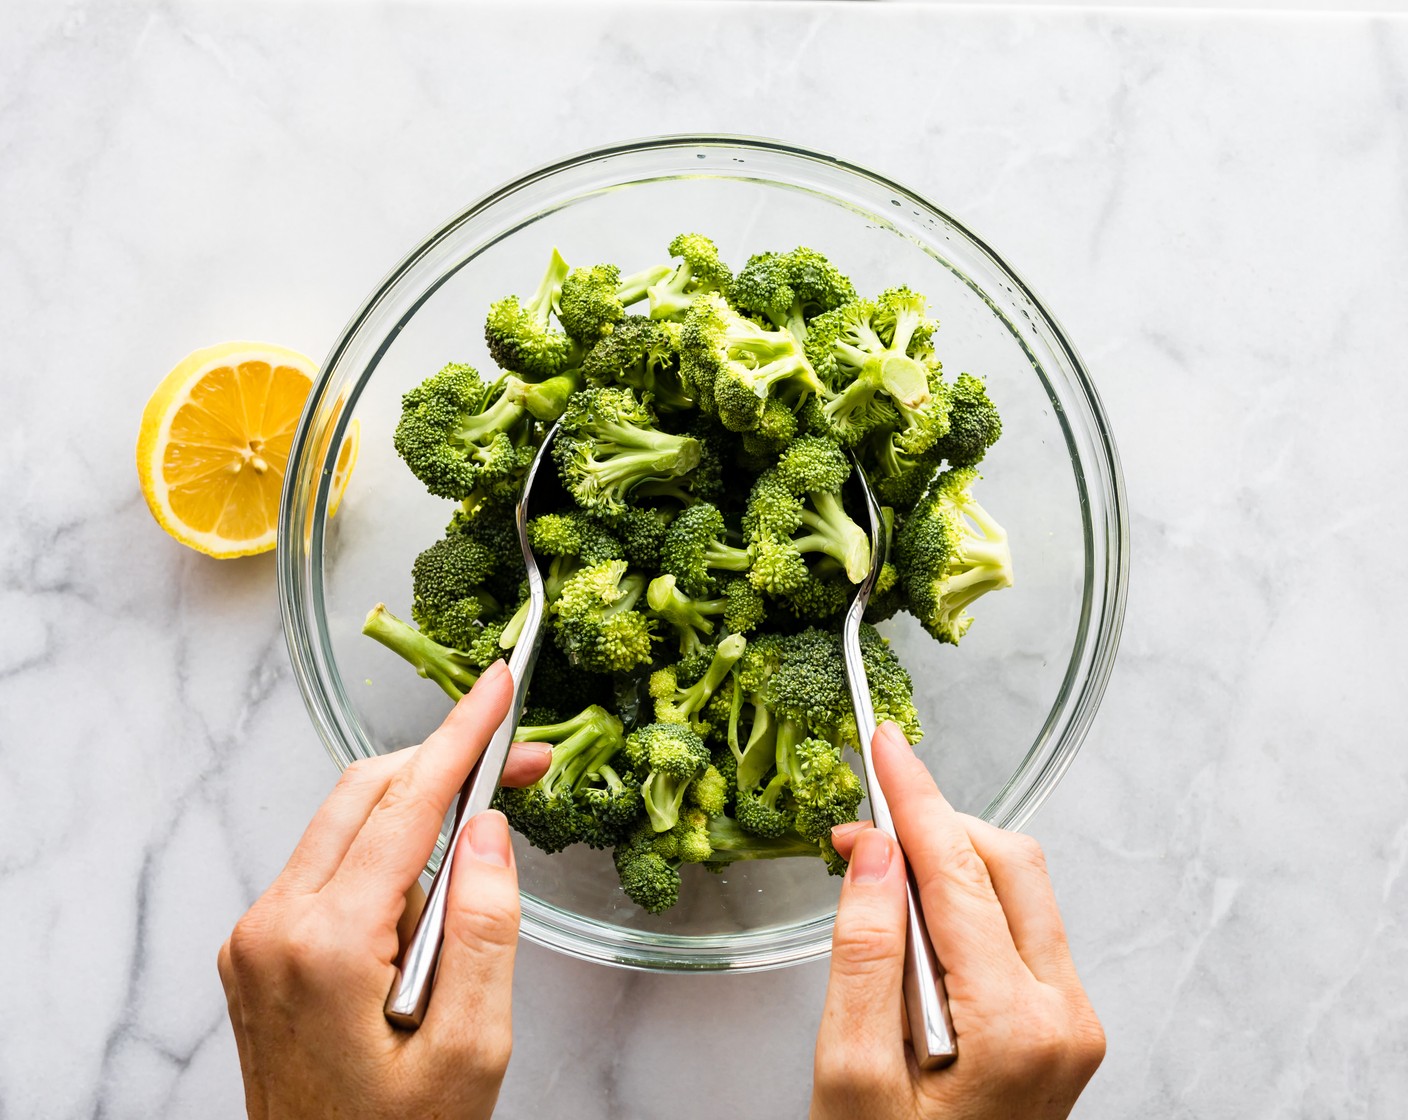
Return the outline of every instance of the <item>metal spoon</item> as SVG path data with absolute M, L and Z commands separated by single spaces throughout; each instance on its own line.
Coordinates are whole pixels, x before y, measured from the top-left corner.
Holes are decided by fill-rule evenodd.
M 441 863 L 427 892 L 424 908 L 404 951 L 384 1007 L 386 1018 L 395 1026 L 413 1030 L 421 1025 L 427 1010 L 443 941 L 448 886 L 460 834 L 471 818 L 489 807 L 498 786 L 541 644 L 541 627 L 546 605 L 544 585 L 526 534 L 533 483 L 559 429 L 556 424 L 548 431 L 529 468 L 516 509 L 516 528 L 529 582 L 528 616 L 507 663 L 514 685 L 512 705 L 476 764 L 471 770 L 458 797 L 451 831 Z
M 907 870 L 907 931 L 903 988 L 910 1030 L 910 1040 L 920 1069 L 933 1070 L 949 1065 L 957 1056 L 957 1045 L 940 967 L 926 927 L 912 870 Z M 842 632 L 844 662 L 856 719 L 868 795 L 874 824 L 898 843 L 898 839 L 886 798 L 876 774 L 870 749 L 877 725 L 859 641 L 859 628 L 888 550 L 882 512 L 859 461 L 854 468 L 867 508 L 871 549 L 870 569 L 851 599 Z

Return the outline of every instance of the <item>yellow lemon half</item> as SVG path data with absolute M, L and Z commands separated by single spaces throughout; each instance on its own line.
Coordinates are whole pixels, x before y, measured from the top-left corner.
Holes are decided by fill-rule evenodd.
M 144 408 L 137 448 L 138 473 L 144 497 L 157 522 L 178 541 L 218 559 L 266 552 L 275 546 L 279 500 L 291 442 L 318 367 L 306 355 L 276 345 L 234 341 L 192 352 L 165 377 Z M 338 454 L 331 505 L 339 502 L 357 454 L 358 433 L 355 421 Z

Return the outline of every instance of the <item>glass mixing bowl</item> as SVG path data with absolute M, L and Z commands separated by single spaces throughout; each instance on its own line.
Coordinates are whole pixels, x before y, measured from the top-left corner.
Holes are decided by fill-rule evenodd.
M 949 377 L 965 370 L 984 376 L 1004 419 L 1004 435 L 985 460 L 979 498 L 1010 533 L 1017 584 L 974 605 L 975 622 L 959 649 L 934 642 L 905 615 L 883 627 L 912 674 L 926 735 L 918 750 L 954 805 L 1008 828 L 1022 825 L 1048 795 L 1072 761 L 1100 701 L 1114 658 L 1122 620 L 1128 564 L 1127 518 L 1116 450 L 1093 385 L 1070 341 L 1027 285 L 975 234 L 912 191 L 845 161 L 773 141 L 726 137 L 674 137 L 596 149 L 526 175 L 473 204 L 416 247 L 369 297 L 332 348 L 293 441 L 279 529 L 278 564 L 282 609 L 293 666 L 313 722 L 338 765 L 421 740 L 449 708 L 440 691 L 359 631 L 368 609 L 380 600 L 408 618 L 412 559 L 440 535 L 454 507 L 428 495 L 396 456 L 391 443 L 402 393 L 450 360 L 491 368 L 481 333 L 487 305 L 508 292 L 530 294 L 553 245 L 572 263 L 617 262 L 628 272 L 660 261 L 678 231 L 707 232 L 736 267 L 752 252 L 807 244 L 829 255 L 864 294 L 902 283 L 927 294 L 940 326 L 934 345 Z M 681 904 L 661 917 L 644 914 L 620 892 L 609 854 L 581 848 L 547 857 L 516 838 L 526 938 L 578 957 L 626 966 L 666 970 L 761 969 L 802 962 L 827 953 L 839 883 L 815 861 L 793 859 L 744 863 L 720 876 L 687 866 Z M 361 455 L 337 517 L 327 515 L 336 452 L 354 418 L 361 423 Z

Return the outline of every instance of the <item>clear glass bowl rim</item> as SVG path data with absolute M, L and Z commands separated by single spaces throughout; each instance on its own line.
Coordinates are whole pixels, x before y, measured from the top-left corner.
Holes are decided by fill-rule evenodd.
M 363 754 L 352 747 L 361 740 L 343 695 L 321 609 L 323 537 L 335 458 L 361 389 L 398 331 L 384 331 L 350 393 L 333 394 L 354 349 L 374 334 L 398 290 L 437 249 L 469 223 L 528 190 L 583 168 L 623 159 L 618 187 L 646 179 L 652 157 L 684 174 L 675 156 L 685 150 L 700 158 L 735 151 L 772 160 L 764 180 L 810 190 L 845 205 L 847 201 L 785 169 L 790 165 L 860 179 L 936 220 L 966 241 L 992 272 L 1028 302 L 1037 315 L 1029 328 L 1050 345 L 1055 364 L 1033 366 L 1045 383 L 1071 453 L 1082 510 L 1086 563 L 1081 618 L 1068 672 L 1040 736 L 982 815 L 1003 828 L 1020 828 L 1035 813 L 1072 763 L 1095 715 L 1113 667 L 1124 617 L 1129 571 L 1128 512 L 1119 455 L 1094 383 L 1070 338 L 1032 288 L 978 234 L 915 191 L 850 161 L 775 139 L 720 134 L 659 136 L 622 142 L 584 151 L 538 168 L 487 193 L 428 236 L 387 275 L 348 322 L 326 358 L 303 411 L 291 448 L 280 510 L 276 563 L 281 613 L 292 667 L 309 715 L 331 758 L 342 768 Z M 833 916 L 741 933 L 695 936 L 659 934 L 606 925 L 548 904 L 524 893 L 522 932 L 526 939 L 584 960 L 652 971 L 760 970 L 787 966 L 824 956 L 828 952 Z M 443 275 L 415 294 L 398 318 L 398 329 L 438 287 Z M 599 185 L 556 200 L 558 206 L 603 188 Z M 1010 319 L 994 308 L 1020 342 L 1024 339 Z M 1059 398 L 1049 375 L 1059 375 Z

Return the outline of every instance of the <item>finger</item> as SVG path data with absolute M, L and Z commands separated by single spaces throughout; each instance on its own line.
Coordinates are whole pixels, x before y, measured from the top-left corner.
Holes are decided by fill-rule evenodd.
M 838 853 L 844 860 L 849 860 L 854 844 L 860 833 L 866 829 L 873 827 L 873 822 L 867 819 L 842 824 L 833 827 L 831 832 L 832 842 Z
M 284 868 L 272 888 L 308 894 L 319 889 L 333 876 L 356 836 L 398 772 L 409 763 L 417 748 L 412 747 L 358 760 L 346 767 L 334 788 L 316 812 Z M 500 781 L 502 786 L 529 786 L 543 776 L 551 762 L 551 746 L 538 743 L 512 743 Z
M 1070 953 L 1062 919 L 1040 845 L 1032 837 L 998 828 L 976 817 L 959 815 L 975 848 L 987 867 L 1018 953 L 1037 979 L 1064 990 L 1079 983 Z
M 257 1094 L 252 1093 L 252 1057 L 243 1019 L 238 982 L 233 966 L 229 939 L 222 943 L 217 956 L 217 968 L 227 999 L 227 1010 L 237 1047 L 237 1053 L 250 1111 L 253 1116 Z
M 315 813 L 271 890 L 299 893 L 314 893 L 331 879 L 372 810 L 384 795 L 394 775 L 409 763 L 417 747 L 412 747 L 390 753 L 357 760 L 346 767 L 333 789 Z
M 503 1072 L 511 1045 L 511 986 L 519 927 L 520 907 L 516 870 L 507 822 L 502 814 L 491 809 L 472 818 L 459 841 L 447 895 L 444 940 L 430 1005 L 420 1034 L 481 1070 Z
M 486 744 L 507 713 L 513 690 L 512 680 L 502 660 L 487 669 L 468 694 L 457 703 L 440 727 L 425 740 L 409 763 L 396 772 L 349 847 L 329 886 L 356 899 L 358 905 L 375 898 L 399 913 L 404 894 L 419 875 L 433 849 L 448 808 Z
M 552 747 L 547 743 L 517 742 L 511 744 L 499 784 L 506 787 L 526 787 L 541 779 L 551 765 Z
M 940 793 L 924 764 L 918 759 L 897 725 L 887 720 L 876 733 L 873 748 L 875 768 L 890 809 L 904 854 L 913 870 L 927 925 L 938 957 L 960 988 L 969 984 L 975 992 L 989 986 L 999 978 L 1008 978 L 1025 972 L 984 863 L 976 851 L 961 820 Z
M 875 1100 L 870 1091 L 907 1084 L 901 1009 L 906 927 L 905 861 L 891 838 L 875 829 L 865 829 L 857 834 L 842 889 L 834 926 L 830 974 L 816 1052 L 815 1072 L 818 1094 L 833 1100 L 839 1095 Z

